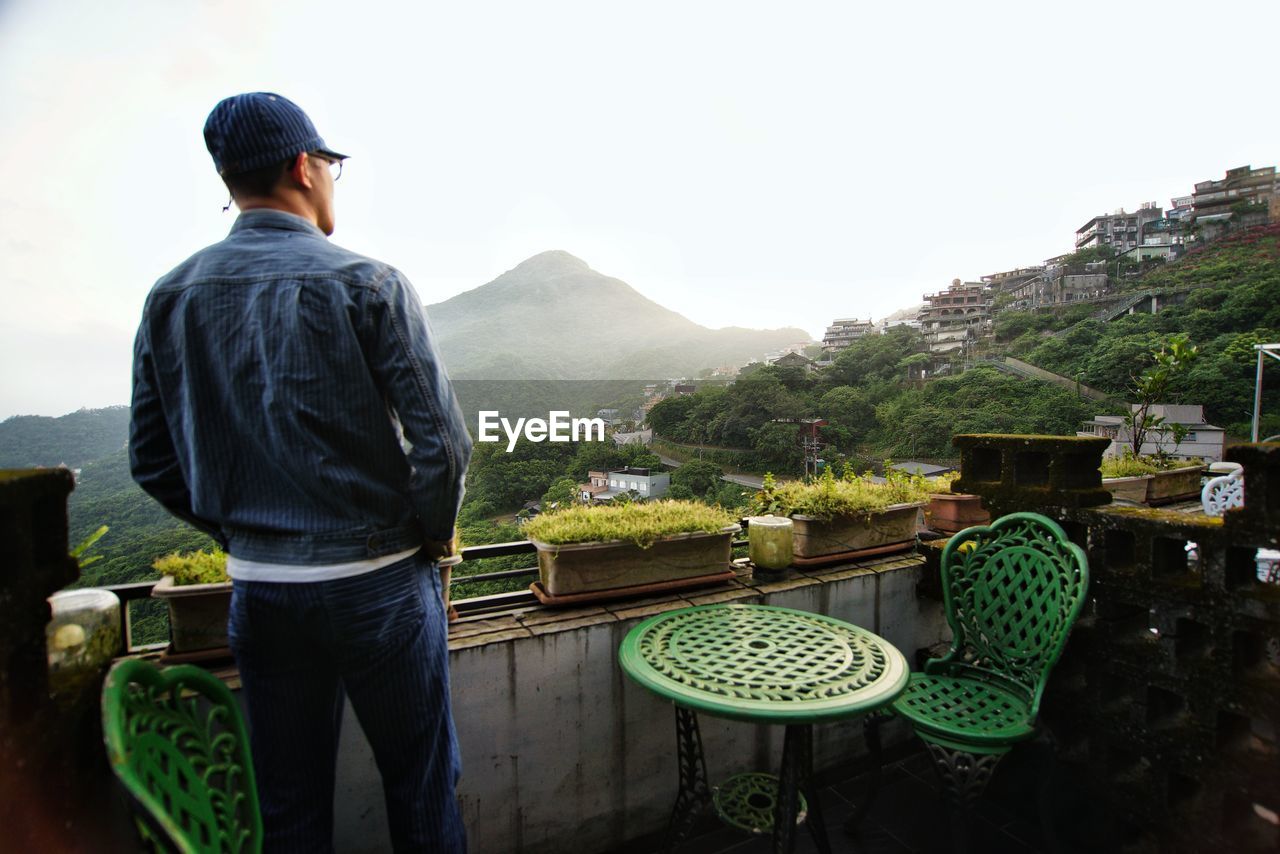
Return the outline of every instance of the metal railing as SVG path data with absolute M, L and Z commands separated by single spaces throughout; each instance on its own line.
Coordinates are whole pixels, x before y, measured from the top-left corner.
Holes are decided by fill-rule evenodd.
M 113 592 L 121 601 L 120 624 L 121 649 L 117 650 L 117 655 L 164 650 L 168 642 L 134 645 L 129 606 L 132 602 L 149 600 L 156 581 L 144 581 L 115 585 L 106 585 L 99 588 Z M 531 590 L 526 589 L 473 597 L 453 599 L 452 604 L 460 615 L 471 616 L 499 613 L 513 608 L 535 606 L 539 604 Z M 514 541 L 504 543 L 470 546 L 462 550 L 463 562 L 525 554 L 536 555 L 536 548 L 531 541 Z M 530 567 L 464 575 L 453 575 L 450 585 L 452 591 L 482 582 L 524 578 L 535 579 L 539 572 L 536 564 Z M 733 540 L 732 546 L 745 546 L 747 539 Z M 743 519 L 741 523 L 745 532 L 749 520 Z

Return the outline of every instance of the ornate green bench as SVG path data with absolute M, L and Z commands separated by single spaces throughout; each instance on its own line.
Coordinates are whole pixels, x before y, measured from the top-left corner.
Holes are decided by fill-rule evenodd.
M 186 852 L 260 852 L 263 834 L 254 776 L 245 729 L 237 702 L 222 681 L 196 666 L 182 665 L 161 670 L 143 660 L 126 659 L 116 663 L 105 680 L 102 698 L 104 739 L 110 765 L 131 798 L 141 836 L 153 849 Z
M 906 690 L 894 701 L 893 710 L 910 722 L 928 748 L 954 806 L 964 810 L 982 792 L 999 760 L 1016 744 L 1035 735 L 1037 717 L 1048 674 L 1061 655 L 1070 630 L 1085 602 L 1089 575 L 1085 554 L 1054 521 L 1035 513 L 1013 513 L 987 526 L 964 529 L 947 543 L 940 558 L 946 616 L 954 637 L 946 655 L 926 662 L 923 672 L 911 673 Z M 963 835 L 963 818 L 956 828 Z

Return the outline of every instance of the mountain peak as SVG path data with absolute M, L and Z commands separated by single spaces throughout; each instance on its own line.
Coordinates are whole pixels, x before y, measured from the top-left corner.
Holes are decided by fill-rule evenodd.
M 709 330 L 650 300 L 621 280 L 602 274 L 567 252 L 555 250 L 533 256 L 489 283 L 428 307 L 439 348 L 454 379 L 583 379 L 688 376 L 706 367 L 744 363 L 754 356 L 806 335 L 798 330 L 766 331 L 744 330 Z
M 522 262 L 510 272 L 541 278 L 572 273 L 577 273 L 591 270 L 587 263 L 567 252 L 562 250 L 550 250 L 537 254 Z

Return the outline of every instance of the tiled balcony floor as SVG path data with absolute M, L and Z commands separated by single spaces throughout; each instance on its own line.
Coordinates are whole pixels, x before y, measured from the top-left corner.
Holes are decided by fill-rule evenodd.
M 847 837 L 842 828 L 854 810 L 854 804 L 866 787 L 866 776 L 852 776 L 831 782 L 822 792 L 824 820 L 833 852 L 857 852 L 861 854 L 946 854 L 954 850 L 940 785 L 925 753 L 918 752 L 885 766 L 881 789 L 856 838 Z M 1015 752 L 1003 761 L 972 817 L 969 850 L 975 854 L 1022 854 L 1046 850 L 1037 818 L 1035 758 Z M 752 837 L 716 824 L 713 818 L 700 835 L 676 847 L 676 854 L 765 854 L 773 849 L 769 837 Z M 650 838 L 619 849 L 613 854 L 637 854 L 659 850 L 660 838 Z M 813 854 L 817 849 L 808 830 L 802 826 L 797 836 L 796 854 Z M 866 770 L 853 765 L 850 774 Z

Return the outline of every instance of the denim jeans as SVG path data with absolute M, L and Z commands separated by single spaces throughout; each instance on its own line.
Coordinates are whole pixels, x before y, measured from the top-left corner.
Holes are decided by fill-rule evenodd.
M 465 837 L 454 791 L 460 771 L 457 741 L 450 710 L 446 620 L 436 564 L 416 555 L 379 570 L 350 578 L 314 583 L 234 582 L 229 628 L 247 707 L 253 757 L 268 851 L 332 852 L 336 754 L 345 693 L 371 746 L 382 777 L 391 838 L 396 851 L 464 852 Z

